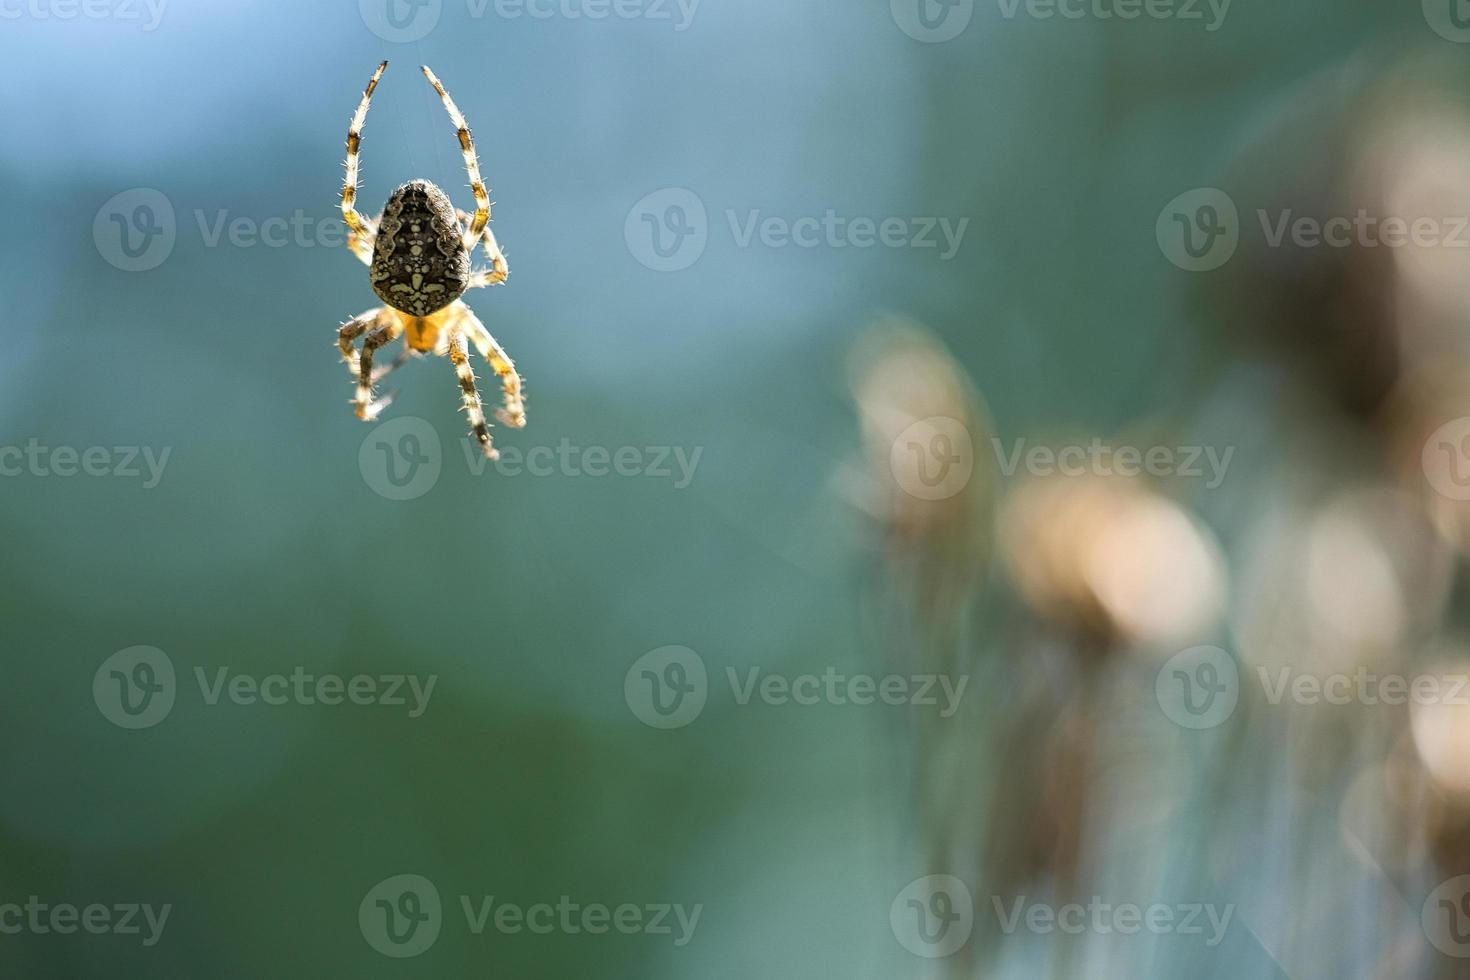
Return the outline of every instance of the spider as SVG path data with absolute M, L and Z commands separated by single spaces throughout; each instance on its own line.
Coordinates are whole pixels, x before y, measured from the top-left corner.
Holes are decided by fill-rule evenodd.
M 467 339 L 485 357 L 502 384 L 504 405 L 495 415 L 506 426 L 521 428 L 526 423 L 521 380 L 510 358 L 461 297 L 468 289 L 503 284 L 510 270 L 489 226 L 491 202 L 480 174 L 471 134 L 461 113 L 435 74 L 425 65 L 421 69 L 439 95 L 456 131 L 476 204 L 473 216 L 455 208 L 444 191 L 428 180 L 413 179 L 394 190 L 378 219 L 366 218 L 355 209 L 358 178 L 360 135 L 375 89 L 389 62 L 381 62 L 367 85 L 349 128 L 341 208 L 349 232 L 348 247 L 370 270 L 371 287 L 385 305 L 359 315 L 339 327 L 338 346 L 356 382 L 355 415 L 372 422 L 393 401 L 396 391 L 375 399 L 375 384 L 411 359 L 430 353 L 448 356 L 456 370 L 471 431 L 488 460 L 497 459 L 467 351 Z M 392 363 L 374 369 L 374 352 L 402 336 L 405 350 Z M 475 246 L 483 246 L 491 268 L 471 269 Z M 353 343 L 366 333 L 359 351 Z

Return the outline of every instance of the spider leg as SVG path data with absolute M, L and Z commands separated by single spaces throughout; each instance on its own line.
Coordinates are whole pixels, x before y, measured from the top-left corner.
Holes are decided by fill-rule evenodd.
M 388 319 L 384 325 L 372 333 L 364 340 L 359 359 L 359 368 L 355 402 L 355 410 L 358 418 L 371 421 L 392 402 L 397 392 L 391 392 L 383 398 L 375 401 L 373 397 L 374 380 L 373 361 L 375 351 L 401 336 L 405 330 L 401 318 L 395 315 Z
M 499 452 L 494 449 L 486 421 L 481 400 L 476 387 L 474 372 L 469 362 L 464 335 L 456 322 L 447 329 L 448 355 L 456 370 L 462 394 L 463 407 L 467 415 L 470 427 L 486 458 L 493 461 L 499 458 Z
M 439 80 L 427 66 L 421 66 L 421 70 L 438 93 L 455 128 L 476 203 L 476 211 L 464 236 L 465 248 L 472 248 L 480 239 L 490 219 L 490 200 L 479 170 L 477 159 L 470 131 L 462 114 Z
M 388 63 L 386 60 L 381 62 L 367 85 L 350 125 L 346 143 L 346 172 L 342 189 L 340 206 L 346 224 L 349 230 L 349 245 L 354 253 L 366 262 L 370 261 L 375 231 L 371 224 L 359 214 L 355 207 L 358 179 L 361 132 L 369 107 L 372 95 Z
M 381 365 L 374 368 L 371 380 L 375 383 L 379 382 L 405 364 L 419 357 L 421 354 L 406 345 L 396 358 L 387 365 Z
M 469 281 L 466 288 L 478 288 L 496 285 L 505 282 L 509 274 L 508 263 L 495 238 L 492 229 L 487 225 L 479 241 L 492 264 L 489 270 L 480 269 L 472 270 Z M 468 225 L 471 219 L 466 212 L 459 210 L 456 214 L 462 223 Z
M 355 340 L 380 318 L 383 312 L 382 308 L 374 308 L 344 323 L 339 330 L 338 342 L 339 348 L 351 374 L 355 377 L 359 372 L 359 356 L 354 346 Z
M 491 366 L 502 384 L 504 407 L 496 411 L 496 417 L 504 424 L 513 428 L 522 428 L 527 424 L 522 390 L 523 382 L 509 356 L 468 306 L 461 304 L 463 308 L 462 315 L 462 327 Z
M 347 244 L 352 253 L 358 257 L 365 265 L 371 265 L 374 247 L 380 216 L 376 218 L 369 218 L 359 215 L 368 230 L 362 236 L 349 231 Z

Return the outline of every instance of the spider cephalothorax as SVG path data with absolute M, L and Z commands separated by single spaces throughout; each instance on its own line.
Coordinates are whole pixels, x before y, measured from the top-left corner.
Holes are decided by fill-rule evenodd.
M 392 393 L 374 400 L 374 383 L 422 352 L 447 355 L 455 367 L 471 428 L 486 457 L 497 458 L 467 355 L 467 341 L 480 351 L 501 381 L 505 405 L 495 413 L 501 422 L 516 429 L 525 425 L 522 383 L 512 361 L 461 298 L 467 289 L 500 284 L 508 278 L 508 265 L 489 227 L 490 201 L 479 171 L 469 127 L 443 86 L 426 66 L 421 69 L 439 95 L 455 128 L 477 206 L 473 216 L 455 209 L 446 194 L 429 180 L 413 179 L 396 189 L 378 219 L 365 218 L 355 210 L 360 135 L 373 93 L 388 63 L 384 60 L 369 81 L 349 129 L 341 206 L 352 251 L 369 267 L 372 287 L 386 305 L 349 320 L 339 331 L 339 348 L 357 382 L 355 410 L 359 418 L 372 421 L 392 400 Z M 401 336 L 406 341 L 403 353 L 389 365 L 373 369 L 374 352 Z M 491 268 L 474 270 L 470 261 L 476 247 L 483 247 Z M 360 351 L 353 344 L 365 334 Z

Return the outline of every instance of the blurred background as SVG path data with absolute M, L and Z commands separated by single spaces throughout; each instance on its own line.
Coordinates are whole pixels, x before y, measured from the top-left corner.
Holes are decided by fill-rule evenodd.
M 1279 4 L 1194 0 L 872 0 L 864 5 L 697 0 L 0 0 L 1 89 L 0 396 L 0 976 L 31 978 L 512 975 L 529 977 L 1450 978 L 1470 970 L 1470 591 L 1470 12 L 1457 0 Z M 529 426 L 496 430 L 499 464 L 471 454 L 450 364 L 425 358 L 394 375 L 402 395 L 376 425 L 355 420 L 335 330 L 376 302 L 337 211 L 346 126 L 369 74 L 390 59 L 364 130 L 360 208 L 374 214 L 398 182 L 424 176 L 471 206 L 452 128 L 417 65 L 432 65 L 472 124 L 511 280 L 466 297 L 527 378 Z

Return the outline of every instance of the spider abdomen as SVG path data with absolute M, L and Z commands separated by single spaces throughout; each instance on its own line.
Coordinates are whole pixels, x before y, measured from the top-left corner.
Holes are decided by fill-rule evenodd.
M 463 245 L 463 232 L 447 194 L 430 181 L 416 179 L 402 185 L 389 198 L 379 222 L 370 269 L 371 285 L 379 297 L 392 308 L 422 318 L 449 305 L 467 290 L 470 272 L 470 250 Z

